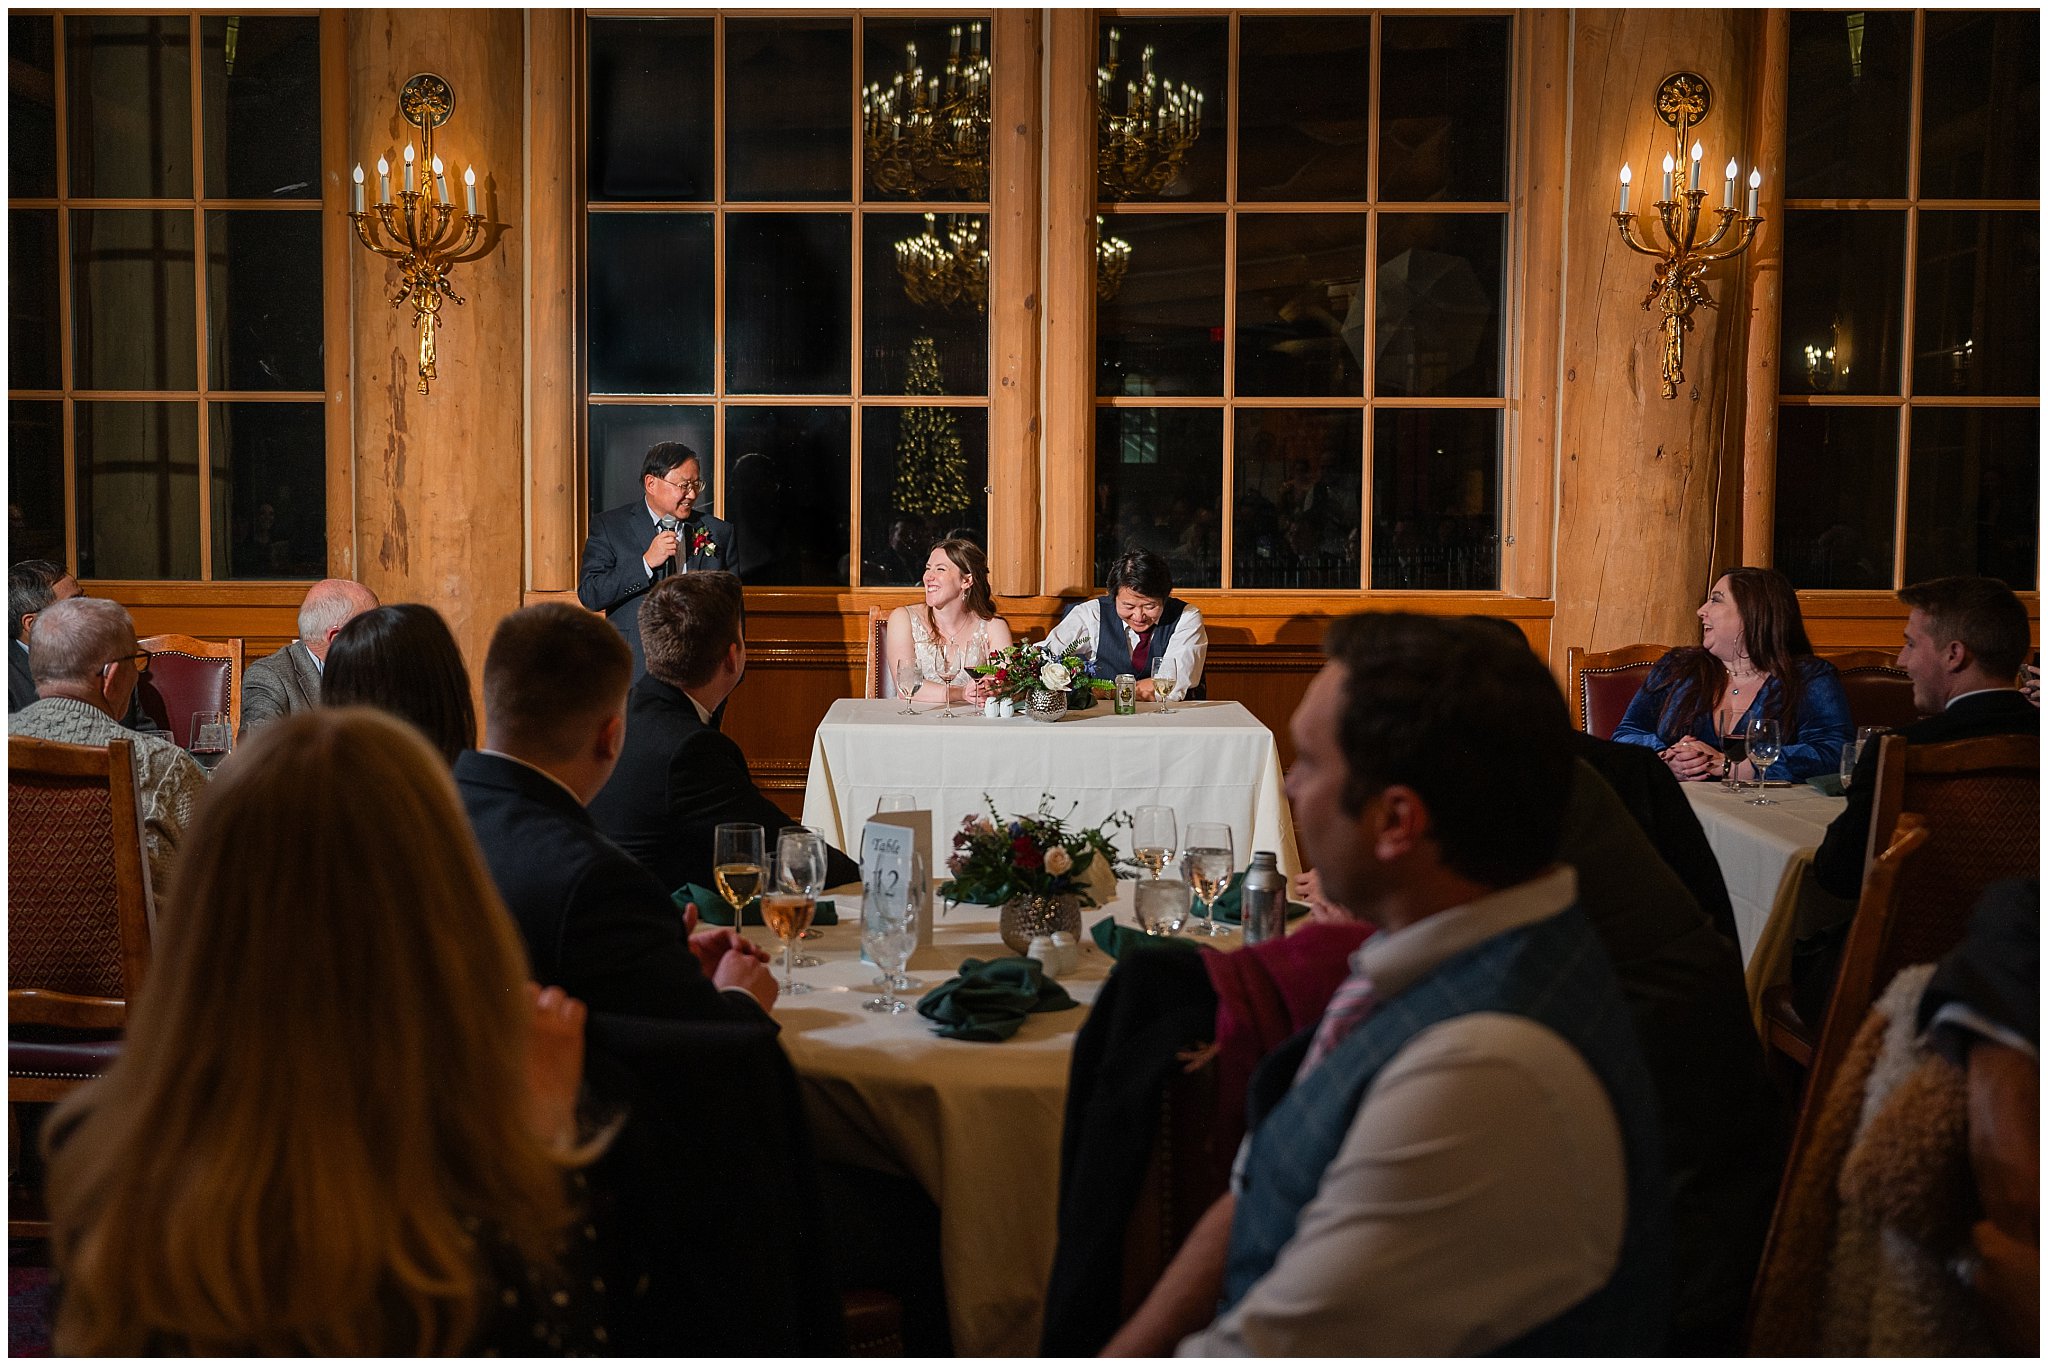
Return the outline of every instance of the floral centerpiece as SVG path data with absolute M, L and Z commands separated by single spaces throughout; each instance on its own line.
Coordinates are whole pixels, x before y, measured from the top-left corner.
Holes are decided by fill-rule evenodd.
M 1117 812 L 1097 827 L 1070 827 L 1067 818 L 1051 814 L 1051 795 L 1043 795 L 1035 812 L 1004 819 L 985 795 L 989 815 L 967 817 L 955 835 L 947 866 L 952 875 L 938 890 L 947 900 L 1002 906 L 1002 938 L 1017 952 L 1023 953 L 1037 934 L 1061 931 L 1079 935 L 1079 906 L 1098 904 L 1087 880 L 1098 859 L 1119 875 L 1117 854 L 1106 832 L 1130 823 L 1129 813 Z
M 998 699 L 1009 699 L 1021 706 L 1028 703 L 1034 693 L 1047 693 L 1065 697 L 1068 706 L 1078 709 L 1092 705 L 1097 685 L 1088 675 L 1087 660 L 1073 649 L 1057 650 L 1044 641 L 1036 645 L 1020 641 L 992 654 L 986 663 L 973 670 L 989 682 L 988 696 Z

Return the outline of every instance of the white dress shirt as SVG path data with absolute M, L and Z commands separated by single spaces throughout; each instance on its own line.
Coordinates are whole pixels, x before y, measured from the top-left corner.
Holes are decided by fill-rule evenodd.
M 1336 1155 L 1274 1265 L 1221 1320 L 1179 1344 L 1179 1355 L 1463 1355 L 1489 1352 L 1546 1323 L 1605 1284 L 1618 1264 L 1626 1213 L 1625 1153 L 1619 1122 L 1604 1089 L 1582 1056 L 1554 1031 L 1523 1016 L 1474 1012 L 1416 1034 L 1373 1079 Z M 1576 899 L 1576 875 L 1562 869 L 1366 941 L 1351 961 L 1384 994 L 1396 994 L 1453 956 L 1500 933 L 1556 915 Z
M 1207 645 L 1206 629 L 1199 609 L 1188 603 L 1184 609 L 1164 652 L 1164 657 L 1171 662 L 1180 693 L 1185 693 L 1200 684 L 1206 659 Z M 1046 638 L 1046 643 L 1060 650 L 1075 649 L 1092 663 L 1098 648 L 1098 634 L 1101 622 L 1101 599 L 1092 599 L 1069 610 Z M 1139 634 L 1120 621 L 1124 631 L 1126 648 L 1135 653 Z

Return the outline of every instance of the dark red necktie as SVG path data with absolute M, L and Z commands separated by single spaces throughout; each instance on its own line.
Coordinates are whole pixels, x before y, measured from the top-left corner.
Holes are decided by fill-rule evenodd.
M 1149 676 L 1151 663 L 1151 640 L 1154 628 L 1149 628 L 1138 633 L 1137 645 L 1132 654 L 1133 673 L 1140 678 Z

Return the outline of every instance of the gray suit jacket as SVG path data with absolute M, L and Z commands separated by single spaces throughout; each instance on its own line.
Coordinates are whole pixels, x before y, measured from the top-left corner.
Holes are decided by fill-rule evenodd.
M 245 738 L 259 726 L 293 713 L 311 709 L 319 704 L 321 671 L 301 641 L 294 641 L 285 648 L 246 666 L 244 674 L 240 738 Z

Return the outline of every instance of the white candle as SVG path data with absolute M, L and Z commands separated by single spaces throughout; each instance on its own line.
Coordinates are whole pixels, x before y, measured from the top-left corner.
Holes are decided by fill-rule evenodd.
M 468 216 L 477 216 L 476 175 L 473 166 L 466 169 L 464 176 L 466 191 L 466 211 Z
M 353 204 L 354 212 L 361 214 L 365 209 L 364 201 L 365 195 L 365 174 L 363 166 L 358 162 L 353 169 Z
M 1620 200 L 1619 211 L 1625 215 L 1628 211 L 1629 194 L 1632 177 L 1632 170 L 1626 162 L 1620 172 Z
M 1703 158 L 1703 146 L 1696 140 L 1691 149 L 1691 159 L 1689 188 L 1696 189 L 1701 188 L 1701 165 Z
M 1666 154 L 1663 159 L 1662 169 L 1663 173 L 1662 191 L 1661 200 L 1670 201 L 1673 196 L 1673 174 L 1675 167 L 1675 162 L 1672 154 Z
M 1723 209 L 1732 209 L 1734 205 L 1735 184 L 1739 169 L 1736 161 L 1731 159 L 1725 169 L 1724 195 L 1722 205 Z
M 409 142 L 404 149 L 403 156 L 404 165 L 403 170 L 403 190 L 408 193 L 413 192 L 415 187 L 414 178 L 415 149 Z
M 960 25 L 955 24 L 950 27 L 949 36 L 949 57 L 957 61 L 960 54 L 962 33 Z
M 1109 61 L 1113 66 L 1117 60 L 1120 37 L 1120 31 L 1113 27 L 1109 33 Z
M 444 172 L 444 165 L 442 160 L 438 155 L 433 158 L 432 169 L 437 197 L 444 206 L 449 202 Z
M 1754 218 L 1758 216 L 1758 197 L 1761 180 L 1761 171 L 1753 168 L 1749 181 L 1748 208 L 1747 216 Z

